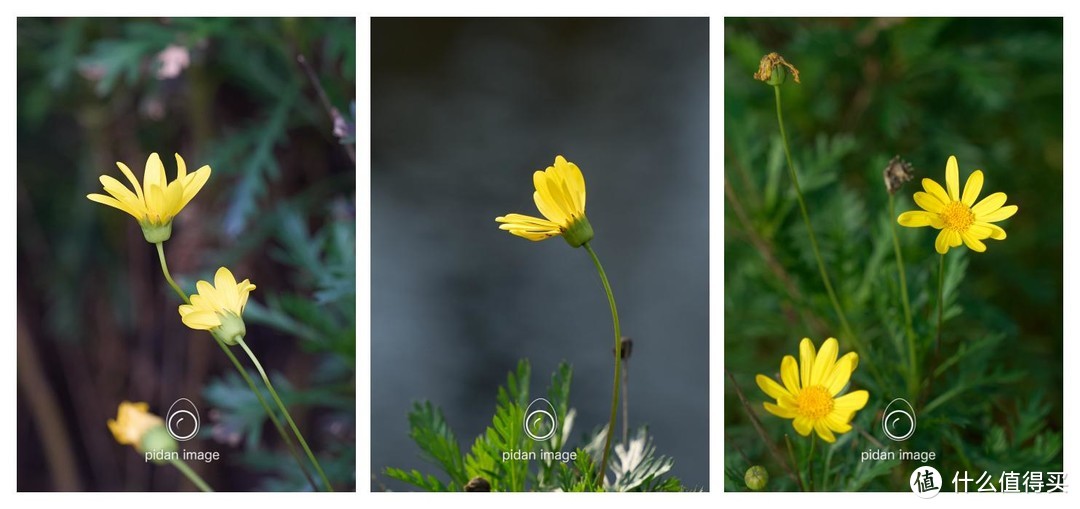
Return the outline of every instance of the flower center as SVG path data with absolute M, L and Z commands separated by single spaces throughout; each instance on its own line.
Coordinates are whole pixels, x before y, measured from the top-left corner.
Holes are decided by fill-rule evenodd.
M 958 201 L 953 201 L 947 205 L 939 214 L 943 222 L 946 229 L 952 230 L 958 232 L 964 232 L 971 226 L 975 219 L 974 215 L 970 208 L 962 202 Z
M 820 385 L 803 388 L 796 397 L 796 403 L 799 415 L 815 420 L 822 419 L 831 413 L 834 408 L 834 399 L 824 387 Z

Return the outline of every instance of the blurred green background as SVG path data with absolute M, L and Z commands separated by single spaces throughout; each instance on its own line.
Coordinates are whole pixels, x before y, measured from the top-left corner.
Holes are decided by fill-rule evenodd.
M 163 416 L 176 398 L 190 398 L 202 414 L 202 432 L 186 449 L 221 452 L 219 462 L 191 465 L 218 491 L 310 489 L 246 385 L 207 334 L 187 329 L 179 320 L 176 298 L 162 277 L 153 247 L 145 242 L 135 220 L 123 212 L 90 202 L 85 195 L 101 191 L 99 175 L 120 176 L 115 161 L 126 162 L 139 178 L 149 153 L 159 152 L 171 180 L 175 175 L 174 152 L 182 155 L 191 171 L 207 163 L 214 169 L 207 185 L 176 219 L 171 240 L 164 244 L 172 273 L 187 292 L 222 265 L 257 285 L 245 314 L 249 343 L 260 358 L 338 490 L 355 487 L 355 179 L 354 160 L 355 20 L 351 18 L 77 19 L 19 18 L 17 27 L 18 147 L 18 490 L 193 490 L 173 468 L 148 465 L 131 447 L 117 445 L 105 425 L 122 400 L 147 401 L 151 411 Z M 297 61 L 303 54 L 313 77 Z M 321 99 L 315 81 L 326 91 Z
M 790 424 L 763 411 L 765 396 L 752 380 L 757 373 L 775 377 L 784 354 L 797 355 L 799 339 L 810 336 L 818 346 L 827 336 L 840 336 L 836 316 L 826 297 L 795 200 L 779 137 L 772 88 L 752 79 L 762 55 L 776 50 L 801 71 L 801 84 L 782 85 L 784 117 L 793 156 L 826 264 L 857 336 L 871 345 L 854 376 L 851 387 L 871 390 L 871 400 L 855 419 L 856 431 L 835 446 L 829 489 L 904 490 L 915 464 L 858 464 L 859 452 L 884 440 L 879 414 L 893 397 L 906 397 L 896 347 L 900 309 L 896 270 L 882 170 L 895 154 L 914 164 L 915 178 L 896 193 L 896 214 L 915 208 L 911 198 L 925 176 L 944 184 L 944 165 L 950 154 L 958 157 L 962 182 L 975 168 L 985 171 L 984 195 L 1003 190 L 1020 212 L 1003 223 L 1008 239 L 989 242 L 985 254 L 956 248 L 947 255 L 946 319 L 940 351 L 928 361 L 943 368 L 915 402 L 919 430 L 904 449 L 936 450 L 948 492 L 956 470 L 991 471 L 1061 470 L 1062 380 L 1063 74 L 1062 19 L 728 19 L 725 23 L 725 364 L 763 423 L 767 437 L 784 449 L 784 433 L 801 440 Z M 726 490 L 745 490 L 741 475 L 752 464 L 765 464 L 774 478 L 768 489 L 794 489 L 753 428 L 729 378 L 725 378 Z M 932 247 L 935 230 L 898 228 L 919 336 L 931 337 L 936 319 L 937 254 Z M 770 251 L 777 263 L 767 264 L 759 245 Z M 841 353 L 853 348 L 841 340 Z

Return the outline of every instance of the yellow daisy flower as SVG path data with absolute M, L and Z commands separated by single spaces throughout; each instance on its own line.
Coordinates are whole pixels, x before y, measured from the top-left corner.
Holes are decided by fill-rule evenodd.
M 775 399 L 776 403 L 764 402 L 764 409 L 779 418 L 793 419 L 793 427 L 801 436 L 809 436 L 812 430 L 828 443 L 836 442 L 835 434 L 846 433 L 852 429 L 850 423 L 856 412 L 866 405 L 869 395 L 866 390 L 859 390 L 840 396 L 849 382 L 850 378 L 858 363 L 858 355 L 851 351 L 838 360 L 838 341 L 829 337 L 823 344 L 820 351 L 816 351 L 813 342 L 805 337 L 800 344 L 800 362 L 789 354 L 782 359 L 780 374 L 783 385 L 764 375 L 758 374 L 755 379 L 759 387 L 769 396 Z
M 1016 205 L 1003 206 L 1008 196 L 1001 192 L 994 193 L 975 203 L 983 186 L 984 178 L 981 170 L 975 170 L 968 178 L 961 193 L 959 185 L 958 165 L 955 156 L 949 156 L 946 168 L 946 190 L 932 179 L 924 178 L 922 182 L 925 192 L 916 192 L 913 199 L 922 210 L 904 212 L 896 219 L 900 225 L 908 227 L 931 226 L 940 230 L 935 242 L 935 250 L 943 255 L 952 247 L 958 247 L 963 243 L 975 252 L 984 252 L 987 246 L 981 241 L 987 239 L 1004 240 L 1007 232 L 993 223 L 1004 220 L 1014 215 L 1019 210 Z
M 511 234 L 534 241 L 540 241 L 552 237 L 561 235 L 573 247 L 578 247 L 593 238 L 593 230 L 585 215 L 586 191 L 583 175 L 578 166 L 559 155 L 553 165 L 542 171 L 535 171 L 533 178 L 535 190 L 533 197 L 538 210 L 547 219 L 513 213 L 497 217 L 496 222 L 501 223 L 500 229 L 509 231 Z
M 146 163 L 141 187 L 130 169 L 122 162 L 115 163 L 134 188 L 134 192 L 116 179 L 107 175 L 100 176 L 100 181 L 108 195 L 96 194 L 86 195 L 89 200 L 119 209 L 133 216 L 139 223 L 148 242 L 159 243 L 169 239 L 171 235 L 172 220 L 201 189 L 210 176 L 211 168 L 206 164 L 193 173 L 188 174 L 185 163 L 179 154 L 175 154 L 177 165 L 177 177 L 173 182 L 168 182 L 162 162 L 157 153 L 152 153 Z
M 176 451 L 177 443 L 165 427 L 163 419 L 149 412 L 147 403 L 123 401 L 118 407 L 117 418 L 108 420 L 107 425 L 117 442 L 122 445 L 131 445 L 140 452 L 153 451 Z
M 216 337 L 230 345 L 234 345 L 247 334 L 242 317 L 250 292 L 256 288 L 247 278 L 238 284 L 232 273 L 224 266 L 217 270 L 213 286 L 207 281 L 198 281 L 196 287 L 198 292 L 190 297 L 190 304 L 179 305 L 179 310 L 183 323 L 190 328 L 198 330 L 208 330 Z

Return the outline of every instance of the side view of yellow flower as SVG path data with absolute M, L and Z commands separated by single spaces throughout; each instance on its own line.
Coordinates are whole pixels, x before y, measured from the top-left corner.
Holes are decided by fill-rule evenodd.
M 207 330 L 229 345 L 237 345 L 237 339 L 243 339 L 246 334 L 246 328 L 242 317 L 250 292 L 257 288 L 247 278 L 238 284 L 230 270 L 222 266 L 216 272 L 213 285 L 206 281 L 199 280 L 196 285 L 197 293 L 190 296 L 190 304 L 179 305 L 179 310 L 183 323 L 190 328 L 198 330 Z
M 825 441 L 831 443 L 836 442 L 835 434 L 846 433 L 852 429 L 850 423 L 856 412 L 867 404 L 869 393 L 865 390 L 858 390 L 841 396 L 858 364 L 859 356 L 851 351 L 838 359 L 838 341 L 834 338 L 828 338 L 822 345 L 820 351 L 816 351 L 813 342 L 807 337 L 800 342 L 800 362 L 789 354 L 782 359 L 780 374 L 783 385 L 764 375 L 758 374 L 756 378 L 757 385 L 769 396 L 775 399 L 775 403 L 765 402 L 764 407 L 766 411 L 780 418 L 793 420 L 793 427 L 801 436 L 809 436 L 812 430 Z
M 533 197 L 538 210 L 547 219 L 513 213 L 497 217 L 496 222 L 501 223 L 500 229 L 508 231 L 512 234 L 533 241 L 539 241 L 561 235 L 572 247 L 579 247 L 593 238 L 593 230 L 585 215 L 586 191 L 583 175 L 578 166 L 559 155 L 555 160 L 554 165 L 534 173 L 533 180 L 535 190 Z
M 117 418 L 108 420 L 107 424 L 115 439 L 119 444 L 139 446 L 147 432 L 155 428 L 164 426 L 164 421 L 159 417 L 149 412 L 147 403 L 123 401 L 118 407 Z
M 1004 240 L 1007 236 L 1005 230 L 993 223 L 1007 219 L 1019 211 L 1016 205 L 1005 206 L 1007 195 L 1001 192 L 993 193 L 976 203 L 984 182 L 983 171 L 974 169 L 960 192 L 958 165 L 956 156 L 949 156 L 946 168 L 946 189 L 930 178 L 924 178 L 922 182 L 925 192 L 915 192 L 913 199 L 922 210 L 903 212 L 897 219 L 899 224 L 906 227 L 919 227 L 930 226 L 940 230 L 935 242 L 935 250 L 943 255 L 951 248 L 964 244 L 973 251 L 982 252 L 986 251 L 985 239 Z
M 109 175 L 101 175 L 100 181 L 108 195 L 90 194 L 86 197 L 92 201 L 113 207 L 132 215 L 139 223 L 148 242 L 157 243 L 170 239 L 172 220 L 194 197 L 201 189 L 210 176 L 211 169 L 207 164 L 188 175 L 185 162 L 179 154 L 175 154 L 177 165 L 177 178 L 171 182 L 167 181 L 163 164 L 157 153 L 152 153 L 147 160 L 141 186 L 130 169 L 122 162 L 115 163 L 133 187 L 134 191 Z

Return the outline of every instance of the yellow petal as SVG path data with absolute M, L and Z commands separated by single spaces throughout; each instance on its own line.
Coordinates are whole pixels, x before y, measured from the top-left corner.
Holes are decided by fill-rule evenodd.
M 1004 240 L 1006 237 L 1006 232 L 1000 227 L 996 225 L 979 221 L 976 221 L 971 228 L 988 228 L 990 231 L 989 238 L 997 240 Z M 981 239 L 986 237 L 976 237 Z
M 810 376 L 811 385 L 819 385 L 824 383 L 825 376 L 832 371 L 838 355 L 838 341 L 834 338 L 828 338 L 817 353 Z
M 963 232 L 965 233 L 960 234 L 963 242 L 966 246 L 976 252 L 984 252 L 986 248 L 985 244 L 976 238 L 968 232 Z
M 214 285 L 218 292 L 225 310 L 231 311 L 238 315 L 240 314 L 240 303 L 239 294 L 236 281 L 232 273 L 225 267 L 220 267 L 215 274 L 215 278 Z
M 163 165 L 157 153 L 152 153 L 148 158 L 145 166 L 143 179 L 145 195 L 149 198 L 151 195 L 150 190 L 151 186 L 159 186 L 163 188 L 166 184 L 166 178 Z
M 139 200 L 142 201 L 144 200 L 144 196 L 140 185 L 138 181 L 135 177 L 133 173 L 127 165 L 121 162 L 115 162 L 121 171 L 127 178 L 132 185 Z
M 920 210 L 903 212 L 897 219 L 899 225 L 907 227 L 916 227 L 933 226 L 937 228 L 941 227 L 940 215 Z
M 913 198 L 917 205 L 928 212 L 935 213 L 939 213 L 944 209 L 946 204 L 943 203 L 931 194 L 923 192 L 915 192 Z
M 165 212 L 169 217 L 174 217 L 178 214 L 182 207 L 183 185 L 178 179 L 169 184 L 165 191 L 165 201 L 166 205 Z
M 131 215 L 137 219 L 142 219 L 139 215 L 124 204 L 112 197 L 99 194 L 90 194 L 86 197 L 92 201 L 113 207 L 125 212 Z
M 834 410 L 842 412 L 854 412 L 862 409 L 868 402 L 869 393 L 865 390 L 857 390 L 849 393 L 834 400 Z
M 790 355 L 783 356 L 780 372 L 781 378 L 788 392 L 794 395 L 799 393 L 800 389 L 799 376 L 799 369 L 796 361 L 794 357 Z
M 791 419 L 795 418 L 796 414 L 794 410 L 787 408 L 783 408 L 779 406 L 769 402 L 764 402 L 763 405 L 766 411 L 778 417 L 787 419 Z
M 238 290 L 240 298 L 240 312 L 241 316 L 246 306 L 251 290 L 252 292 L 256 287 L 255 285 L 251 284 L 249 280 L 245 278 L 245 280 L 238 284 Z
M 943 203 L 947 203 L 951 201 L 947 193 L 944 188 L 934 180 L 927 178 L 923 178 L 922 183 L 924 190 L 935 197 Z
M 835 411 L 826 416 L 824 420 L 829 429 L 836 433 L 848 433 L 852 428 L 847 419 L 841 419 L 842 415 L 838 412 Z
M 539 191 L 534 191 L 533 196 L 535 205 L 540 213 L 547 219 L 562 224 L 565 220 L 562 211 L 543 198 Z
M 950 230 L 944 229 L 940 231 L 935 240 L 935 247 L 936 251 L 940 254 L 944 254 L 948 251 L 950 242 L 949 238 Z
M 209 330 L 221 325 L 220 319 L 216 313 L 205 311 L 195 311 L 182 316 L 182 322 L 191 329 L 200 330 Z
M 201 189 L 208 179 L 211 174 L 211 168 L 208 166 L 204 166 L 192 173 L 187 175 L 183 181 L 183 197 L 181 201 L 180 209 L 186 206 L 195 196 Z
M 790 398 L 791 394 L 772 378 L 759 374 L 755 376 L 755 380 L 760 389 L 769 396 L 779 401 L 781 398 Z
M 970 207 L 974 204 L 982 188 L 984 181 L 983 171 L 979 170 L 975 170 L 969 177 L 965 184 L 961 201 L 966 205 Z
M 160 224 L 167 222 L 167 205 L 163 188 L 155 184 L 150 186 L 146 190 L 147 201 L 146 205 L 149 217 L 152 222 Z
M 976 214 L 976 220 L 982 222 L 995 222 L 1007 219 L 1014 215 L 1018 210 L 1018 206 L 1014 205 L 1007 205 L 986 214 Z
M 200 306 L 200 309 L 204 309 L 208 306 L 213 311 L 223 311 L 227 308 L 224 307 L 224 302 L 219 295 L 219 293 L 209 282 L 200 280 L 196 284 L 198 295 L 205 299 L 204 305 Z
M 569 222 L 570 212 L 568 206 L 563 203 L 556 191 L 551 184 L 551 180 L 545 171 L 536 171 L 534 174 L 534 186 L 541 199 L 537 201 L 540 212 L 549 220 L 558 224 L 563 225 Z M 543 203 L 542 208 L 540 203 Z
M 815 362 L 816 352 L 813 342 L 808 338 L 803 338 L 800 343 L 800 366 L 802 387 L 809 387 L 811 384 L 811 378 L 812 368 Z
M 853 358 L 845 354 L 835 365 L 833 370 L 829 373 L 827 378 L 823 382 L 823 384 L 830 395 L 835 396 L 841 392 L 848 383 L 853 370 L 852 364 Z
M 805 436 L 809 436 L 813 428 L 813 421 L 807 418 L 798 416 L 793 420 L 793 427 L 800 435 Z
M 584 216 L 586 204 L 586 190 L 585 183 L 582 172 L 577 165 L 571 162 L 567 162 L 566 169 L 564 173 L 569 191 L 576 196 L 576 202 L 579 207 L 579 212 Z
M 957 160 L 955 156 L 950 156 L 947 162 L 946 173 L 946 187 L 951 201 L 960 201 L 959 186 L 959 177 Z
M 103 174 L 99 179 L 105 191 L 132 210 L 137 211 L 144 211 L 144 206 L 143 201 L 136 196 L 131 190 L 114 178 Z
M 814 423 L 814 429 L 817 433 L 825 442 L 830 443 L 834 443 L 836 439 L 834 435 L 831 431 L 826 424 L 824 420 L 819 420 Z
M 972 211 L 977 217 L 998 210 L 1007 201 L 1007 195 L 1001 192 L 997 192 L 986 197 L 972 207 Z
M 178 153 L 174 153 L 175 158 L 177 163 L 177 180 L 182 182 L 185 177 L 187 173 L 185 161 L 183 159 Z

